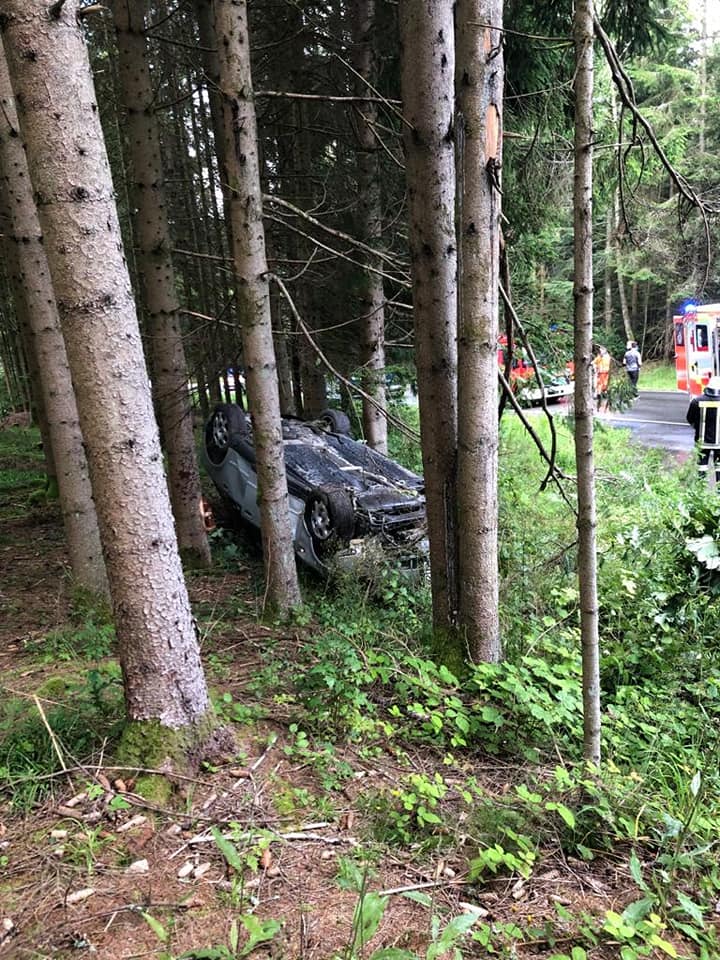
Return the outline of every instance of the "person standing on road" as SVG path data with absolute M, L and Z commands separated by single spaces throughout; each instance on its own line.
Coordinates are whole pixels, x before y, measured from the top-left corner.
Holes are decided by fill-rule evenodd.
M 708 382 L 702 394 L 692 398 L 686 416 L 688 423 L 694 428 L 695 438 L 695 443 L 699 445 L 698 464 L 699 472 L 703 475 L 707 473 L 711 452 L 715 470 L 715 479 L 716 487 L 720 482 L 720 442 L 718 416 L 720 409 L 720 376 L 712 376 Z
M 635 396 L 638 396 L 638 387 L 637 387 L 642 360 L 636 341 L 627 341 L 627 349 L 623 359 L 623 363 L 625 367 L 629 381 L 632 387 Z
M 610 355 L 606 347 L 600 345 L 598 354 L 593 361 L 593 365 L 595 376 L 595 391 L 597 411 L 600 413 L 607 413 L 609 398 L 608 396 L 611 361 Z

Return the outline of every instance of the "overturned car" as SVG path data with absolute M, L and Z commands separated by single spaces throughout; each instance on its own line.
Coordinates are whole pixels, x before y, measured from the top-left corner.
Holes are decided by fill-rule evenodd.
M 316 420 L 307 422 L 285 417 L 282 422 L 283 440 L 294 547 L 298 559 L 322 574 L 334 566 L 351 568 L 363 556 L 385 556 L 406 567 L 420 567 L 427 552 L 424 479 L 349 436 L 349 419 L 341 411 L 329 410 Z M 251 418 L 237 405 L 221 404 L 216 407 L 205 427 L 204 460 L 209 474 L 222 497 L 236 516 L 259 529 L 260 517 L 257 495 L 258 484 Z

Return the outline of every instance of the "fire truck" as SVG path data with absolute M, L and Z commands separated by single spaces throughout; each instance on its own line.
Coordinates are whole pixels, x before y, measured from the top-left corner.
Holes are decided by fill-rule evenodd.
M 676 372 L 677 389 L 696 396 L 701 394 L 710 377 L 720 375 L 720 303 L 701 305 L 690 303 L 684 306 L 681 313 L 673 317 Z

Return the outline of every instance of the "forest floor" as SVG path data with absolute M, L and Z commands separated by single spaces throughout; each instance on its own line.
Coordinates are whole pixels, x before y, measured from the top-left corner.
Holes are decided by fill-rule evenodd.
M 509 869 L 470 878 L 469 863 L 477 852 L 462 816 L 443 815 L 444 842 L 428 844 L 424 833 L 389 842 L 387 825 L 403 826 L 402 809 L 418 809 L 407 785 L 414 774 L 429 784 L 444 762 L 437 750 L 380 736 L 369 750 L 350 735 L 326 742 L 302 733 L 292 695 L 279 696 L 267 678 L 269 649 L 276 663 L 292 664 L 316 629 L 313 621 L 290 628 L 261 625 L 257 616 L 258 560 L 249 559 L 189 578 L 192 601 L 201 628 L 204 661 L 218 711 L 235 730 L 237 751 L 187 778 L 175 777 L 171 800 L 147 800 L 134 791 L 136 773 L 113 768 L 111 743 L 123 711 L 117 668 L 106 648 L 108 628 L 70 608 L 61 520 L 56 506 L 28 495 L 38 487 L 39 464 L 26 448 L 0 439 L 0 476 L 12 477 L 0 499 L 0 672 L 3 703 L 0 728 L 0 955 L 15 958 L 142 958 L 267 956 L 311 960 L 422 957 L 619 957 L 619 941 L 610 936 L 588 943 L 593 919 L 620 912 L 638 895 L 628 867 L 629 849 L 616 848 L 588 862 L 565 854 L 559 842 L 540 845 L 528 876 Z M 526 781 L 527 769 L 475 754 L 443 775 L 449 790 L 440 800 L 444 809 L 460 808 L 464 781 L 471 773 L 479 796 L 502 799 Z M 644 955 L 672 956 L 671 943 L 664 948 Z M 395 807 L 378 802 L 383 796 L 401 800 Z M 686 944 L 676 944 L 680 956 L 692 956 Z

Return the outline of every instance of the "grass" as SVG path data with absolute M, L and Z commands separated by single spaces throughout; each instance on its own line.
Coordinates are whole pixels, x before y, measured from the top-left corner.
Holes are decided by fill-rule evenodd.
M 643 364 L 641 371 L 639 382 L 640 389 L 673 392 L 677 392 L 676 374 L 675 365 L 664 362 L 651 361 Z

